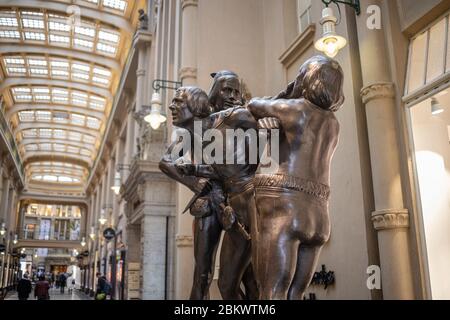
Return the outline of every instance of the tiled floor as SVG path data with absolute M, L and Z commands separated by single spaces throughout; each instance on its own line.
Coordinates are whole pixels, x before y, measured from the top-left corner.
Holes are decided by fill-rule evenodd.
M 91 298 L 85 294 L 77 290 L 74 290 L 72 294 L 69 294 L 66 287 L 64 294 L 60 293 L 60 289 L 52 288 L 49 293 L 50 295 L 50 300 L 92 300 L 92 298 Z M 5 300 L 18 300 L 17 293 L 18 292 L 11 292 L 6 296 Z M 29 300 L 33 300 L 33 294 L 30 294 L 30 296 Z

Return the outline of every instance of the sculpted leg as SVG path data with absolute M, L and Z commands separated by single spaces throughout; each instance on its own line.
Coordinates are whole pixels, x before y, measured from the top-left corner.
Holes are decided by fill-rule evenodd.
M 246 240 L 239 232 L 234 229 L 226 232 L 222 244 L 220 259 L 220 268 L 218 285 L 223 299 L 226 300 L 242 300 L 244 298 L 240 289 L 240 285 L 244 272 L 249 265 L 251 252 L 250 241 Z
M 195 261 L 194 278 L 190 298 L 192 300 L 204 300 L 209 299 L 209 288 L 213 277 L 215 261 L 215 257 L 222 230 L 215 213 L 214 213 L 209 216 L 202 218 L 196 218 L 194 222 L 194 253 Z
M 318 260 L 322 246 L 312 246 L 300 245 L 297 260 L 297 265 L 295 275 L 289 290 L 288 299 L 291 300 L 302 300 L 304 296 L 305 292 L 309 285 L 313 276 Z
M 248 267 L 246 269 L 243 275 L 242 280 L 245 290 L 245 295 L 246 299 L 251 300 L 257 300 L 259 296 L 259 294 L 254 271 L 252 264 L 251 262 Z

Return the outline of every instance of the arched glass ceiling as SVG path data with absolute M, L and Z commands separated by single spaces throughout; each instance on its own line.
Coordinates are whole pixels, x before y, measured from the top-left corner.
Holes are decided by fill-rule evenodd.
M 127 53 L 131 27 L 117 28 L 129 23 L 134 2 L 119 0 L 79 0 L 74 5 L 65 1 L 25 1 L 19 0 L 16 7 L 6 7 L 0 3 L 0 69 L 3 80 L 0 84 L 1 93 L 6 94 L 12 103 L 6 113 L 24 163 L 28 181 L 44 183 L 60 183 L 66 185 L 83 185 L 86 181 L 91 167 L 97 155 L 111 105 L 113 94 L 119 78 L 124 59 L 120 57 Z M 77 4 L 89 11 L 78 11 Z M 75 16 L 80 13 L 85 12 L 87 16 Z

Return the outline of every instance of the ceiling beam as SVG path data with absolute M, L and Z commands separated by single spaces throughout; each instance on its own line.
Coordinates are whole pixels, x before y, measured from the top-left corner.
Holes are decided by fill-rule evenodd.
M 60 129 L 65 130 L 76 131 L 82 134 L 87 134 L 96 137 L 100 136 L 100 131 L 98 130 L 78 126 L 69 124 L 60 124 L 49 122 L 41 122 L 35 121 L 28 123 L 21 123 L 14 129 L 13 134 L 15 136 L 20 132 L 24 130 L 31 129 L 38 129 L 42 128 L 55 129 Z
M 95 146 L 92 144 L 87 144 L 83 142 L 72 141 L 67 139 L 62 139 L 46 138 L 42 139 L 38 138 L 25 138 L 17 145 L 20 146 L 24 145 L 23 146 L 31 144 L 50 143 L 69 145 L 71 146 L 83 148 L 93 151 L 95 151 Z
M 53 46 L 33 44 L 2 44 L 0 47 L 0 54 L 19 54 L 23 53 L 28 54 L 36 54 L 54 56 L 60 56 L 66 58 L 70 57 L 71 58 L 83 60 L 88 62 L 92 62 L 99 65 L 110 68 L 120 74 L 121 69 L 120 64 L 115 59 L 79 50 L 73 49 L 64 48 Z
M 89 170 L 90 166 L 89 162 L 74 155 L 57 153 L 51 153 L 53 154 L 46 153 L 48 154 L 40 154 L 26 155 L 23 159 L 23 164 L 25 168 L 29 164 L 36 162 L 51 161 L 62 162 L 79 165 Z
M 95 88 L 88 84 L 84 84 L 76 82 L 64 80 L 48 79 L 44 78 L 24 77 L 7 77 L 0 85 L 0 93 L 12 86 L 25 86 L 29 85 L 36 86 L 40 86 L 65 87 L 70 89 L 74 89 L 91 93 L 98 95 L 111 100 L 113 97 L 111 93 L 108 89 L 95 87 Z
M 63 105 L 41 104 L 32 104 L 34 103 L 28 104 L 21 103 L 19 104 L 15 104 L 6 112 L 6 117 L 9 121 L 13 115 L 21 111 L 25 111 L 29 110 L 36 111 L 36 110 L 55 111 L 66 112 L 82 114 L 82 115 L 95 117 L 101 120 L 101 121 L 105 121 L 106 117 L 104 113 L 96 110 L 70 105 Z

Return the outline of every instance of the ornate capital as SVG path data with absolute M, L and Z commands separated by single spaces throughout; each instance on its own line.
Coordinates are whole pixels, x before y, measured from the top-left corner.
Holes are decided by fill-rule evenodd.
M 188 235 L 177 235 L 176 238 L 176 243 L 177 247 L 189 247 L 193 246 L 193 237 Z
M 179 75 L 182 82 L 183 82 L 184 79 L 189 78 L 193 79 L 197 79 L 197 68 L 191 67 L 184 67 L 179 70 Z
M 390 82 L 378 82 L 362 88 L 360 93 L 362 98 L 363 103 L 365 104 L 374 99 L 389 98 L 394 98 L 395 96 L 394 84 Z
M 409 214 L 407 209 L 388 209 L 376 211 L 372 213 L 372 221 L 375 229 L 380 230 L 400 228 L 409 228 Z
M 189 6 L 192 6 L 197 7 L 198 5 L 198 0 L 182 0 L 182 9 L 184 9 Z

